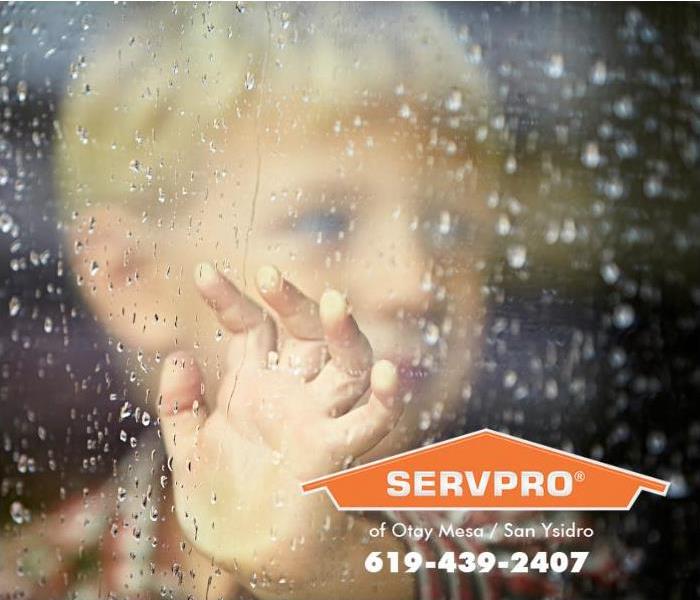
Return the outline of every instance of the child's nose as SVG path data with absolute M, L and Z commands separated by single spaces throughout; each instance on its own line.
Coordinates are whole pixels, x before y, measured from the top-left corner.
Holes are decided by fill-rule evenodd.
M 382 313 L 389 318 L 394 318 L 401 312 L 417 316 L 430 312 L 434 297 L 430 257 L 421 242 L 418 231 L 412 230 L 408 221 L 401 218 L 391 218 L 380 222 L 375 222 L 360 239 L 356 240 L 354 268 L 350 292 L 352 301 L 362 305 L 364 309 Z

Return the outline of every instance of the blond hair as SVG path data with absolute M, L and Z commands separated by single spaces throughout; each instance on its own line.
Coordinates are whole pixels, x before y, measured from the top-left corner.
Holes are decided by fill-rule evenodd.
M 467 59 L 465 44 L 435 8 L 420 4 L 382 6 L 378 9 L 367 5 L 249 5 L 219 4 L 199 6 L 174 5 L 130 8 L 126 26 L 93 51 L 71 85 L 60 108 L 60 137 L 56 173 L 64 211 L 78 211 L 94 203 L 121 202 L 148 212 L 205 190 L 207 178 L 205 163 L 227 143 L 235 143 L 236 120 L 243 117 L 269 115 L 291 106 L 313 117 L 318 126 L 357 114 L 380 111 L 426 130 L 431 153 L 472 153 L 477 125 L 487 121 L 489 95 L 483 73 Z

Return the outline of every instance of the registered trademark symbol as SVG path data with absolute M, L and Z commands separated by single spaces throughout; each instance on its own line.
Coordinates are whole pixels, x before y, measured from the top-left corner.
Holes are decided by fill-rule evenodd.
M 585 473 L 579 470 L 575 472 L 574 477 L 576 481 L 583 481 L 585 478 Z

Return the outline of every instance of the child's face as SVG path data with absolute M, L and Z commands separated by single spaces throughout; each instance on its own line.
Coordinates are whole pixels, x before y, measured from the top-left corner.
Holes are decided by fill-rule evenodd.
M 149 277 L 145 268 L 138 283 L 145 291 L 135 301 L 145 313 L 158 313 L 171 336 L 154 336 L 140 328 L 141 336 L 129 338 L 143 347 L 157 339 L 161 345 L 196 346 L 209 378 L 214 378 L 226 345 L 220 339 L 221 326 L 195 291 L 190 275 L 198 261 L 211 261 L 237 285 L 262 304 L 254 286 L 256 270 L 267 263 L 275 266 L 314 301 L 330 286 L 346 294 L 359 325 L 373 346 L 375 359 L 388 358 L 398 366 L 404 384 L 413 397 L 396 436 L 404 437 L 429 425 L 452 421 L 456 410 L 462 403 L 462 389 L 467 383 L 482 311 L 475 262 L 478 249 L 468 236 L 479 220 L 473 175 L 465 169 L 466 160 L 426 146 L 428 134 L 417 135 L 404 125 L 383 129 L 367 126 L 309 136 L 302 126 L 298 132 L 281 135 L 253 127 L 237 132 L 202 170 L 211 174 L 206 197 L 183 201 L 173 219 L 164 219 L 155 242 L 142 244 L 155 265 Z M 112 296 L 112 315 L 119 311 L 119 299 Z M 151 348 L 165 353 L 172 348 Z M 126 328 L 135 320 L 124 319 Z

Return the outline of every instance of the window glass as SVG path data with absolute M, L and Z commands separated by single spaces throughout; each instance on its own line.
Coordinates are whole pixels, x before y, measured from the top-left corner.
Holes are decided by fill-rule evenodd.
M 487 427 L 671 481 L 670 500 L 640 497 L 632 511 L 566 516 L 595 526 L 597 560 L 609 567 L 604 593 L 594 578 L 553 582 L 577 597 L 691 597 L 694 593 L 691 529 L 698 512 L 698 282 L 700 119 L 698 11 L 685 6 L 560 4 L 240 3 L 7 3 L 0 7 L 0 378 L 0 597 L 244 597 L 345 597 L 350 589 L 379 598 L 425 593 L 409 577 L 367 582 L 353 561 L 368 548 L 362 534 L 377 515 L 348 515 L 298 498 L 298 482 Z

